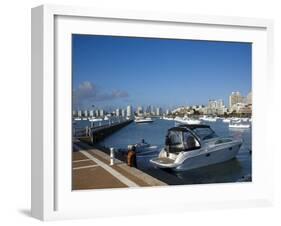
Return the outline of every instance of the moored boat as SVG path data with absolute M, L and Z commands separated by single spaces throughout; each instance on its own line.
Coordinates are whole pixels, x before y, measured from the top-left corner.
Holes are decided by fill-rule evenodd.
M 169 129 L 166 137 L 165 146 L 161 151 L 157 157 L 150 160 L 152 164 L 159 168 L 169 168 L 176 171 L 180 171 L 193 169 L 202 167 L 226 161 L 235 157 L 239 151 L 243 141 L 241 139 L 237 139 L 230 137 L 220 137 L 207 125 L 183 125 Z
M 154 121 L 152 118 L 148 117 L 136 117 L 134 121 L 137 123 L 150 123 Z
M 174 119 L 175 121 L 180 123 L 183 124 L 200 124 L 201 122 L 200 120 L 196 119 L 192 119 L 188 117 L 184 116 L 186 117 L 180 118 L 182 117 L 177 117 Z
M 231 122 L 229 125 L 229 128 L 238 128 L 245 129 L 250 128 L 250 124 L 245 124 L 240 122 L 236 123 Z

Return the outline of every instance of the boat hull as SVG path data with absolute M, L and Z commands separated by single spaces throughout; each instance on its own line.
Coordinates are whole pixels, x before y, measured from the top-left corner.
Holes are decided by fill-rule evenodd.
M 241 145 L 242 144 L 238 143 L 237 144 L 229 146 L 224 147 L 224 148 L 206 152 L 202 150 L 199 154 L 185 158 L 185 160 L 181 162 L 177 163 L 170 162 L 164 163 L 163 158 L 157 158 L 160 160 L 154 159 L 152 159 L 151 162 L 152 163 L 159 168 L 169 168 L 175 171 L 184 171 L 203 167 L 215 164 L 224 162 L 234 158 L 238 153 Z
M 135 120 L 135 123 L 152 123 L 154 121 L 152 120 Z
M 173 170 L 178 171 L 182 171 L 194 169 L 203 167 L 215 164 L 224 162 L 232 159 L 235 158 L 239 151 L 240 147 L 241 146 L 238 145 L 231 147 L 203 154 L 186 159 L 183 163 L 173 169 Z

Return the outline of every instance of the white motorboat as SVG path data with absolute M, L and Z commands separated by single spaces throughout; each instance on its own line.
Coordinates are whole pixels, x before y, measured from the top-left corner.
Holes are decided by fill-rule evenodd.
M 200 120 L 211 122 L 216 122 L 217 121 L 217 117 L 210 117 L 205 115 L 199 119 L 202 119 Z
M 104 121 L 102 119 L 98 118 L 90 118 L 89 121 L 92 122 L 97 122 Z
M 134 121 L 137 123 L 150 123 L 154 121 L 155 120 L 151 120 L 153 119 L 149 117 L 136 117 Z
M 167 117 L 165 115 L 162 119 L 166 120 L 170 120 L 171 121 L 175 119 L 171 117 Z
M 250 124 L 247 124 L 239 122 L 232 122 L 229 124 L 229 128 L 238 128 L 245 129 L 250 128 Z
M 82 119 L 79 117 L 74 118 L 75 121 L 80 121 Z
M 229 118 L 224 118 L 222 121 L 225 123 L 230 123 L 231 121 L 231 119 Z
M 174 119 L 177 123 L 178 122 L 182 124 L 200 124 L 201 122 L 200 120 L 196 119 L 192 119 L 185 116 L 186 117 L 180 118 L 182 117 L 177 117 Z
M 152 145 L 148 143 L 147 143 L 143 138 L 141 142 L 134 145 L 128 145 L 128 150 L 130 150 L 134 149 L 136 152 L 138 156 L 146 155 L 155 153 L 159 153 L 160 150 L 159 150 L 158 146 L 154 145 Z
M 87 117 L 83 117 L 82 120 L 88 120 L 88 118 Z
M 210 165 L 230 160 L 236 156 L 242 144 L 242 140 L 229 137 L 224 138 L 218 137 L 214 131 L 207 125 L 182 125 L 182 126 L 170 128 L 166 137 L 165 147 L 162 149 L 157 157 L 150 160 L 152 164 L 159 168 L 169 168 L 176 171 L 180 171 L 193 169 Z

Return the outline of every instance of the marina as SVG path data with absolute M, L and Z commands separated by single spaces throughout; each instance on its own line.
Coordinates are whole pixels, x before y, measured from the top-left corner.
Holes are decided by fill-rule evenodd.
M 179 171 L 179 172 L 167 169 L 160 169 L 151 163 L 151 159 L 156 158 L 165 144 L 165 139 L 167 130 L 175 126 L 176 121 L 172 120 L 167 120 L 159 118 L 155 118 L 153 123 L 138 123 L 130 121 L 120 126 L 112 132 L 107 134 L 101 139 L 95 142 L 94 148 L 104 154 L 109 160 L 110 156 L 109 148 L 114 148 L 118 160 L 125 166 L 127 161 L 126 157 L 129 145 L 134 145 L 140 143 L 141 141 L 149 144 L 150 148 L 139 148 L 136 157 L 136 167 L 128 167 L 128 170 L 135 169 L 142 173 L 158 180 L 165 184 L 174 185 L 212 183 L 228 182 L 243 181 L 243 178 L 247 178 L 247 181 L 251 179 L 251 156 L 252 152 L 251 147 L 251 128 L 237 130 L 237 129 L 229 127 L 228 123 L 224 123 L 222 119 L 218 120 L 214 122 L 210 121 L 207 122 L 202 120 L 201 125 L 209 125 L 219 136 L 228 137 L 244 140 L 236 157 L 224 162 L 185 171 Z M 92 122 L 83 120 L 75 123 L 76 128 L 84 126 L 90 126 Z M 91 145 L 92 140 L 88 137 L 82 137 L 81 140 L 84 145 L 88 142 L 89 147 L 93 149 Z M 82 169 L 85 171 L 90 170 L 96 170 L 95 167 Z M 79 174 L 73 179 L 79 181 Z M 110 130 L 110 128 L 103 126 L 106 130 Z M 83 187 L 77 185 L 77 188 L 83 189 Z M 87 178 L 91 176 L 88 174 Z

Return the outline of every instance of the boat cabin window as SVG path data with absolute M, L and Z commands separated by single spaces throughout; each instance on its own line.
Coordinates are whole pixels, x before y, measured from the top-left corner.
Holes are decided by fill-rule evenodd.
M 169 152 L 179 152 L 183 150 L 182 135 L 183 134 L 179 131 L 170 131 L 167 137 L 166 144 L 168 147 L 169 145 Z
M 210 128 L 196 128 L 192 130 L 199 136 L 201 140 L 205 140 L 215 138 L 219 136 Z
M 183 132 L 183 145 L 185 150 L 192 150 L 200 148 L 200 145 L 198 141 L 194 136 L 193 134 L 188 131 L 184 131 L 186 132 Z
M 169 138 L 169 144 L 172 145 L 180 145 L 182 143 L 181 132 L 175 131 L 171 131 L 168 136 Z
M 170 131 L 166 139 L 166 144 L 169 148 L 169 152 L 174 153 L 184 151 L 189 151 L 200 148 L 200 144 L 199 142 L 193 134 L 189 131 L 183 131 L 185 132 L 179 131 Z

